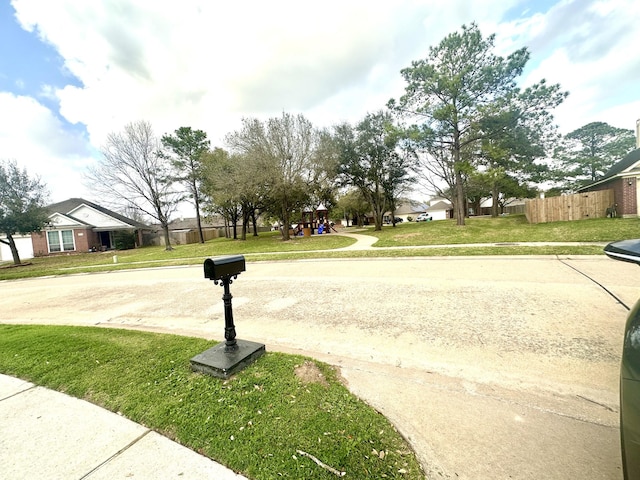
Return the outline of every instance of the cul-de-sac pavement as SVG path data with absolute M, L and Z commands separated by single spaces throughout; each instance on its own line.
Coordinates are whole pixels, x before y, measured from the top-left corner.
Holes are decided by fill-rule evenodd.
M 305 354 L 338 366 L 350 390 L 386 415 L 413 446 L 429 478 L 497 479 L 622 478 L 618 421 L 618 375 L 626 310 L 640 297 L 640 267 L 599 256 L 559 257 L 495 257 L 471 257 L 319 260 L 280 262 L 251 262 L 232 285 L 233 311 L 238 338 L 265 343 L 267 350 Z M 224 314 L 220 288 L 204 278 L 202 266 L 137 270 L 1 282 L 0 323 L 66 324 L 147 329 L 224 340 Z

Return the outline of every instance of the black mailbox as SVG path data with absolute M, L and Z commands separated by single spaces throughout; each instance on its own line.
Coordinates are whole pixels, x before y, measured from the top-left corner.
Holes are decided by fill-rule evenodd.
M 209 374 L 213 376 L 225 379 L 254 361 L 265 352 L 265 344 L 236 339 L 236 334 L 232 309 L 232 298 L 230 287 L 237 275 L 245 270 L 245 259 L 243 255 L 230 256 L 204 259 L 204 277 L 213 281 L 217 285 L 221 285 L 224 289 L 223 297 L 225 320 L 225 343 L 220 343 L 191 359 L 192 370 Z
M 244 256 L 240 255 L 232 256 L 213 258 L 209 258 L 204 261 L 204 274 L 205 278 L 216 281 L 221 280 L 227 277 L 235 276 L 246 270 Z

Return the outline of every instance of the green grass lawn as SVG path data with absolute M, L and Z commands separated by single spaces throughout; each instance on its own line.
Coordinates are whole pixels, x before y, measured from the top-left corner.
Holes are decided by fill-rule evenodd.
M 353 244 L 356 240 L 336 235 L 328 235 L 308 237 L 296 237 L 286 243 L 282 241 L 279 232 L 265 232 L 256 237 L 248 236 L 246 241 L 221 238 L 208 241 L 204 244 L 174 245 L 172 251 L 166 251 L 164 247 L 152 246 L 119 251 L 57 255 L 26 260 L 29 265 L 14 268 L 10 262 L 0 263 L 0 280 L 4 280 L 52 275 L 57 275 L 161 266 L 175 266 L 200 264 L 208 257 L 233 254 L 244 254 L 249 259 L 259 253 L 260 259 L 285 258 L 289 255 L 294 258 L 297 252 L 335 249 Z M 113 260 L 115 254 L 117 258 L 117 265 Z
M 23 326 L 0 325 L 0 371 L 90 401 L 161 433 L 253 479 L 335 479 L 335 474 L 321 468 L 297 450 L 308 453 L 353 479 L 386 478 L 420 479 L 424 477 L 414 454 L 406 442 L 384 417 L 351 394 L 341 383 L 332 367 L 305 357 L 268 352 L 256 362 L 226 381 L 190 371 L 189 359 L 216 343 L 199 339 L 134 331 L 85 327 Z M 314 375 L 300 375 L 301 366 Z
M 464 227 L 457 226 L 454 220 L 400 223 L 397 227 L 386 227 L 380 232 L 375 232 L 371 229 L 368 233 L 379 238 L 376 247 L 401 246 L 436 245 L 476 243 L 541 242 L 605 242 L 633 238 L 640 238 L 640 219 L 605 218 L 566 222 L 559 222 L 535 224 L 529 224 L 523 214 L 496 218 L 486 217 L 472 217 L 467 219 Z
M 602 254 L 602 248 L 595 246 L 554 246 L 536 247 L 504 245 L 519 242 L 605 242 L 640 237 L 640 219 L 598 219 L 540 224 L 529 224 L 523 214 L 496 218 L 474 217 L 466 219 L 466 225 L 461 227 L 451 220 L 415 223 L 407 222 L 395 226 L 384 226 L 382 232 L 375 232 L 372 227 L 360 228 L 347 228 L 342 231 L 373 235 L 379 239 L 371 251 L 331 251 L 354 243 L 353 239 L 337 235 L 327 235 L 308 237 L 296 237 L 286 243 L 281 240 L 279 232 L 265 232 L 256 237 L 250 235 L 245 241 L 220 238 L 201 244 L 175 245 L 173 250 L 168 252 L 162 247 L 148 247 L 114 252 L 77 254 L 35 258 L 28 261 L 29 265 L 13 268 L 8 261 L 0 265 L 0 280 L 6 280 L 39 276 L 151 267 L 201 264 L 206 257 L 231 254 L 244 254 L 248 261 L 323 258 L 476 255 L 505 255 Z M 399 251 L 377 250 L 374 247 L 422 247 L 430 245 L 444 246 L 430 249 L 410 248 Z M 459 244 L 503 244 L 495 246 L 484 245 L 471 248 L 449 248 L 445 246 Z M 117 265 L 112 259 L 117 254 Z

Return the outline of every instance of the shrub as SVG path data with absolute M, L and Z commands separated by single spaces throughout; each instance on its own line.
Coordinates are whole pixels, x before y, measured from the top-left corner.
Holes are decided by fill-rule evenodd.
M 114 233 L 114 242 L 116 250 L 124 250 L 131 249 L 135 248 L 135 234 L 132 232 L 120 231 Z

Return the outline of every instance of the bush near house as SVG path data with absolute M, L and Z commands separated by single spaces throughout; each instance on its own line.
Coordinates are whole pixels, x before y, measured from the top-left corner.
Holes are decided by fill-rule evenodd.
M 113 236 L 114 240 L 115 250 L 126 250 L 135 248 L 135 235 L 133 232 L 123 231 L 116 231 Z

